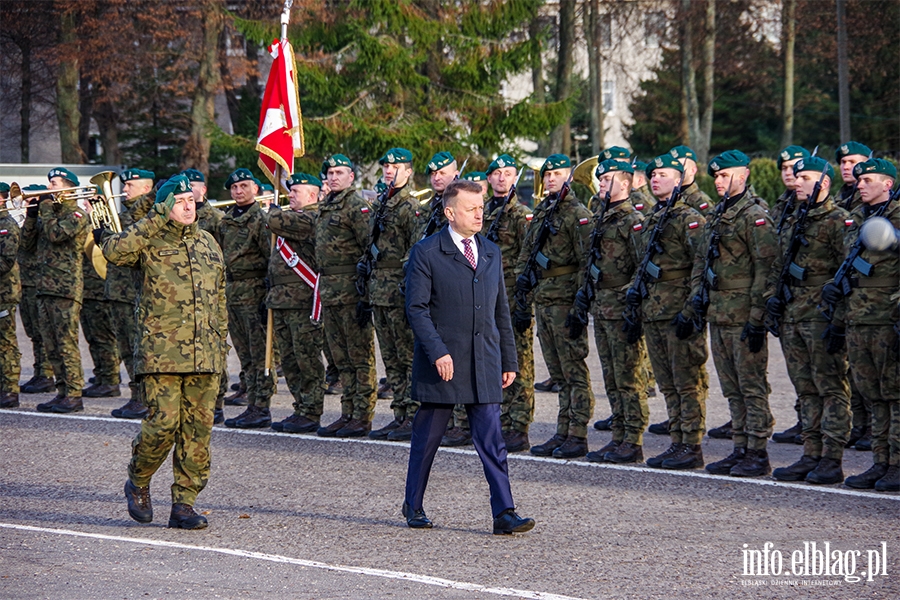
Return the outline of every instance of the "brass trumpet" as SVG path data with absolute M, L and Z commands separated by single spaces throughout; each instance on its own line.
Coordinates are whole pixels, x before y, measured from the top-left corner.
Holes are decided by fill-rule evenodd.
M 54 203 L 60 203 L 64 200 L 68 199 L 81 200 L 87 201 L 96 196 L 97 192 L 96 188 L 92 186 L 80 186 L 65 188 L 51 189 L 28 191 L 23 191 L 18 183 L 14 182 L 10 184 L 10 201 L 14 208 L 26 208 L 30 203 L 26 201 L 32 198 L 49 195 Z

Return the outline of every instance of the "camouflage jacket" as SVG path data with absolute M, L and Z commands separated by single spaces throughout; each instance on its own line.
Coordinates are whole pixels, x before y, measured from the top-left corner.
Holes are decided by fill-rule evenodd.
M 109 300 L 135 304 L 139 295 L 141 276 L 139 270 L 129 267 L 122 267 L 112 264 L 108 264 L 105 286 L 105 297 Z M 146 194 L 130 200 L 123 200 L 122 209 L 119 213 L 119 219 L 123 230 L 146 216 L 155 201 L 155 196 L 151 194 Z
M 315 229 L 318 213 L 317 204 L 311 204 L 298 211 L 285 210 L 273 205 L 267 215 L 267 223 L 270 231 L 277 236 L 283 237 L 290 247 L 307 266 L 314 271 L 318 271 L 315 259 Z M 273 309 L 295 309 L 312 312 L 313 300 L 313 289 L 305 282 L 287 264 L 278 250 L 273 248 L 268 267 L 269 289 L 266 298 L 266 307 Z
M 652 262 L 660 269 L 660 280 L 656 280 L 648 274 L 646 280 L 649 297 L 643 300 L 642 309 L 643 319 L 648 322 L 666 320 L 671 320 L 680 311 L 690 318 L 694 316 L 690 293 L 693 286 L 692 273 L 695 257 L 699 251 L 701 239 L 706 219 L 679 197 L 670 209 L 671 213 L 661 235 L 660 241 L 663 251 L 654 255 Z M 643 222 L 639 235 L 639 264 L 643 257 L 651 234 L 665 208 L 665 204 L 659 203 L 653 213 Z
M 22 243 L 28 251 L 33 252 L 38 263 L 36 284 L 37 294 L 67 298 L 81 303 L 83 287 L 82 264 L 84 257 L 83 247 L 89 233 L 90 221 L 86 213 L 71 200 L 60 203 L 44 200 L 39 203 L 39 217 L 27 216 L 23 228 Z
M 85 256 L 82 263 L 83 291 L 83 300 L 105 301 L 105 281 L 96 271 L 90 258 Z
M 786 190 L 776 199 L 769 212 L 770 216 L 774 225 L 777 227 L 787 206 L 788 200 L 792 193 L 792 190 Z M 796 210 L 796 200 L 795 202 L 795 206 L 794 210 Z
M 362 257 L 368 241 L 368 222 L 371 209 L 367 202 L 351 187 L 341 192 L 329 194 L 325 201 L 318 204 L 319 216 L 316 222 L 316 262 L 320 270 L 320 295 L 324 306 L 355 305 L 361 298 L 356 291 L 356 265 Z
M 7 208 L 1 208 L 0 213 L 0 305 L 13 305 L 19 303 L 21 299 L 21 288 L 19 268 L 17 260 L 20 242 L 20 229 L 15 219 L 10 216 Z
M 586 267 L 591 218 L 591 212 L 570 192 L 564 201 L 557 209 L 553 223 L 557 231 L 555 235 L 551 234 L 542 248 L 542 254 L 549 259 L 548 269 L 538 268 L 538 284 L 534 292 L 534 301 L 537 305 L 546 306 L 572 305 Z M 526 232 L 515 270 L 516 275 L 523 273 L 533 246 L 551 205 L 550 201 L 556 197 L 553 193 L 545 199 L 535 208 L 532 221 Z M 552 274 L 558 270 L 564 272 L 560 274 Z
M 645 217 L 651 213 L 653 208 L 657 204 L 657 200 L 649 193 L 645 186 L 644 191 L 632 189 L 628 200 L 632 207 Z M 590 200 L 588 206 L 589 210 L 594 214 L 598 214 L 601 204 L 599 195 L 594 195 Z
M 838 191 L 835 197 L 835 201 L 839 207 L 843 208 L 849 212 L 853 212 L 863 204 L 858 189 L 854 189 L 854 184 L 850 183 L 844 183 Z M 849 200 L 849 209 L 847 205 L 848 200 L 850 197 L 852 193 L 852 200 Z
M 820 310 L 822 285 L 832 278 L 844 257 L 843 237 L 848 226 L 849 213 L 838 207 L 831 198 L 810 209 L 807 217 L 805 235 L 809 246 L 801 246 L 793 262 L 799 267 L 806 270 L 806 279 L 801 282 L 792 278 L 790 288 L 794 297 L 792 302 L 787 304 L 783 322 L 792 323 L 810 321 L 826 321 Z M 767 277 L 766 298 L 773 296 L 784 262 L 784 256 L 789 246 L 798 211 L 786 219 L 784 230 L 779 237 L 779 249 Z M 836 325 L 843 326 L 844 302 L 840 302 L 836 308 L 834 319 Z
M 234 207 L 222 217 L 219 227 L 219 239 L 223 242 L 221 248 L 226 267 L 226 294 L 229 304 L 238 305 L 259 305 L 266 296 L 265 278 L 271 253 L 271 237 L 266 227 L 266 215 L 258 203 L 254 202 L 249 209 L 238 217 L 233 217 Z
M 684 188 L 681 193 L 681 198 L 687 205 L 695 210 L 703 216 L 707 216 L 715 206 L 716 203 L 704 192 L 698 186 L 696 182 L 693 182 Z
M 765 302 L 764 297 L 769 269 L 778 251 L 774 226 L 765 209 L 765 202 L 748 190 L 721 214 L 717 210 L 712 213 L 703 229 L 699 251 L 696 255 L 692 277 L 694 287 L 691 297 L 697 294 L 703 278 L 714 279 L 717 285 L 709 287 L 710 305 L 706 317 L 710 323 L 727 326 L 743 326 L 749 321 L 752 325 L 762 326 L 765 315 Z M 711 260 L 711 273 L 706 273 L 705 268 L 710 239 L 717 222 L 719 222 L 719 258 Z
M 418 200 L 410 194 L 410 185 L 405 185 L 387 203 L 384 219 L 384 229 L 379 236 L 377 246 L 377 261 L 368 283 L 368 293 L 371 303 L 381 306 L 404 307 L 404 295 L 399 288 L 404 278 L 403 262 L 408 256 L 409 251 L 413 244 L 417 242 L 421 234 L 417 216 Z M 376 200 L 369 214 L 368 231 L 370 244 L 375 225 L 375 218 L 381 203 Z
M 414 242 L 420 241 L 423 237 L 424 233 L 433 211 L 438 208 L 438 223 L 432 233 L 438 232 L 448 223 L 442 207 L 442 195 L 436 194 L 427 204 L 420 204 L 417 213 L 419 222 L 418 225 L 418 235 Z
M 625 293 L 632 280 L 639 261 L 638 252 L 638 233 L 643 227 L 644 216 L 631 204 L 630 200 L 626 200 L 608 209 L 599 224 L 600 214 L 594 215 L 593 226 L 596 230 L 594 244 L 599 244 L 600 259 L 592 259 L 592 273 L 594 282 L 595 298 L 590 308 L 595 319 L 610 320 L 621 320 L 625 302 Z
M 200 229 L 197 223 L 185 226 L 169 220 L 163 204 L 156 204 L 146 217 L 119 234 L 107 238 L 103 244 L 103 254 L 111 264 L 139 267 L 143 275 L 141 296 L 138 307 L 138 337 L 134 368 L 136 374 L 161 373 L 220 373 L 225 365 L 227 329 L 224 264 L 221 251 L 210 234 Z
M 852 292 L 844 301 L 846 312 L 845 320 L 848 325 L 882 325 L 895 323 L 900 319 L 896 298 L 900 285 L 900 250 L 896 249 L 878 252 L 864 248 L 859 257 L 873 267 L 869 277 L 864 276 L 853 268 L 850 275 L 853 288 Z M 850 218 L 854 223 L 845 229 L 844 243 L 845 255 L 858 237 L 860 228 L 866 217 L 866 206 L 862 205 L 851 213 Z M 883 216 L 891 221 L 895 228 L 900 228 L 900 205 L 895 201 L 888 207 Z
M 221 246 L 219 227 L 225 214 L 223 211 L 210 205 L 209 201 L 205 201 L 196 205 L 197 220 L 200 228 L 212 234 L 216 241 Z
M 19 238 L 17 260 L 19 267 L 20 280 L 23 287 L 35 287 L 37 284 L 39 266 L 40 262 L 37 257 L 34 248 L 27 249 L 21 236 L 24 231 L 24 222 L 21 229 L 19 229 Z
M 511 299 L 514 295 L 515 287 L 515 273 L 516 263 L 521 253 L 526 231 L 530 225 L 533 215 L 530 209 L 519 202 L 515 196 L 508 202 L 497 230 L 498 239 L 496 243 L 501 251 L 502 264 L 508 295 Z M 503 207 L 499 207 L 489 214 L 485 213 L 481 233 L 486 236 L 492 225 L 500 213 Z M 490 201 L 485 206 L 486 211 Z

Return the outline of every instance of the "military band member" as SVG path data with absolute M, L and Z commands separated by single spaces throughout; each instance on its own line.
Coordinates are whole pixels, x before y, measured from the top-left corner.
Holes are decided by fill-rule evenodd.
M 19 350 L 16 334 L 16 306 L 22 298 L 17 259 L 20 240 L 20 229 L 15 219 L 9 214 L 5 197 L 10 190 L 6 183 L 0 183 L 0 242 L 0 408 L 14 408 L 19 406 L 19 383 L 21 354 Z

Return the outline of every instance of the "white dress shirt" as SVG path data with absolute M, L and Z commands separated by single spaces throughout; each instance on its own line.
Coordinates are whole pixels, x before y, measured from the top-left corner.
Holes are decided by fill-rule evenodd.
M 455 231 L 451 225 L 449 228 L 450 235 L 454 243 L 460 251 L 465 257 L 465 247 L 462 240 L 465 239 L 460 234 Z M 478 249 L 475 237 L 466 238 L 467 239 L 471 240 L 470 247 L 474 256 L 476 266 L 478 263 Z

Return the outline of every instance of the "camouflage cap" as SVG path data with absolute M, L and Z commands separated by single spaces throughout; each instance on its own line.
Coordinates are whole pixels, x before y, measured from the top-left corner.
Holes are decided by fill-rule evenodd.
M 120 179 L 123 184 L 127 181 L 144 179 L 155 180 L 155 172 L 139 169 L 127 169 L 120 174 Z
M 668 152 L 669 155 L 677 159 L 685 158 L 690 159 L 696 161 L 696 155 L 690 147 L 683 145 L 672 147 Z
M 474 171 L 470 171 L 472 172 L 466 173 L 463 177 L 463 179 L 475 182 L 481 182 L 487 180 L 487 174 L 484 172 Z
M 669 168 L 674 169 L 681 173 L 684 171 L 684 167 L 676 157 L 671 152 L 657 157 L 650 161 L 644 171 L 649 178 L 652 175 L 653 171 L 660 168 Z
M 863 174 L 873 173 L 885 175 L 895 180 L 897 177 L 897 168 L 889 161 L 879 158 L 871 158 L 866 161 L 856 164 L 853 169 L 853 176 L 858 179 Z
M 71 182 L 76 186 L 81 185 L 77 177 L 74 173 L 67 169 L 63 167 L 58 167 L 53 169 L 49 172 L 47 176 L 48 180 L 51 180 L 55 177 L 61 177 Z
M 836 151 L 835 156 L 836 161 L 840 162 L 841 159 L 848 156 L 859 155 L 866 157 L 868 159 L 872 152 L 870 148 L 863 144 L 855 141 L 851 141 L 841 145 Z
M 607 159 L 599 163 L 595 169 L 595 175 L 599 178 L 603 173 L 616 172 L 634 173 L 634 168 L 630 162 L 612 159 Z
M 249 169 L 243 168 L 239 168 L 232 172 L 226 181 L 224 188 L 229 191 L 232 186 L 240 181 L 253 181 L 259 184 Z
M 718 155 L 709 163 L 707 171 L 709 175 L 714 176 L 720 170 L 738 167 L 749 167 L 750 161 L 749 157 L 739 150 L 729 150 Z
M 0 193 L 8 193 L 10 190 L 10 186 L 8 183 L 4 182 L 0 182 Z
M 794 145 L 790 145 L 783 149 L 779 155 L 777 161 L 778 168 L 781 169 L 784 162 L 796 159 L 805 158 L 809 157 L 811 155 L 809 151 L 800 146 Z
M 449 165 L 455 161 L 453 155 L 448 152 L 441 151 L 435 154 L 428 163 L 425 170 L 425 174 L 428 175 L 432 172 L 439 170 Z
M 540 170 L 540 176 L 543 177 L 546 171 L 571 167 L 571 161 L 568 156 L 561 154 L 552 154 L 544 162 Z
M 322 186 L 322 181 L 318 178 L 310 174 L 299 172 L 300 173 L 295 173 L 288 179 L 286 183 L 289 188 L 295 185 L 309 185 L 321 188 Z
M 342 154 L 333 154 L 323 162 L 323 172 L 326 176 L 329 168 L 341 166 L 353 169 L 353 164 L 348 157 Z
M 167 180 L 165 184 L 160 187 L 156 194 L 155 203 L 160 203 L 165 202 L 169 194 L 177 195 L 184 193 L 192 192 L 190 182 L 186 176 L 180 174 L 174 176 Z
M 190 168 L 190 169 L 183 170 L 181 174 L 185 176 L 192 182 L 198 182 L 205 183 L 205 178 L 202 172 L 196 169 Z
M 604 150 L 600 153 L 599 158 L 602 161 L 612 159 L 628 159 L 631 155 L 630 151 L 623 147 L 617 146 L 613 146 Z
M 501 168 L 512 167 L 518 169 L 518 164 L 516 159 L 509 155 L 504 153 L 499 156 L 491 162 L 486 172 L 486 175 L 490 175 L 494 171 Z
M 811 156 L 799 160 L 794 164 L 793 171 L 795 175 L 804 171 L 813 171 L 819 173 L 825 172 L 825 173 L 830 179 L 834 180 L 834 171 L 832 165 L 822 158 L 817 156 Z
M 413 156 L 411 152 L 404 148 L 395 147 L 387 151 L 378 161 L 380 165 L 391 164 L 396 164 L 411 163 L 413 160 Z

